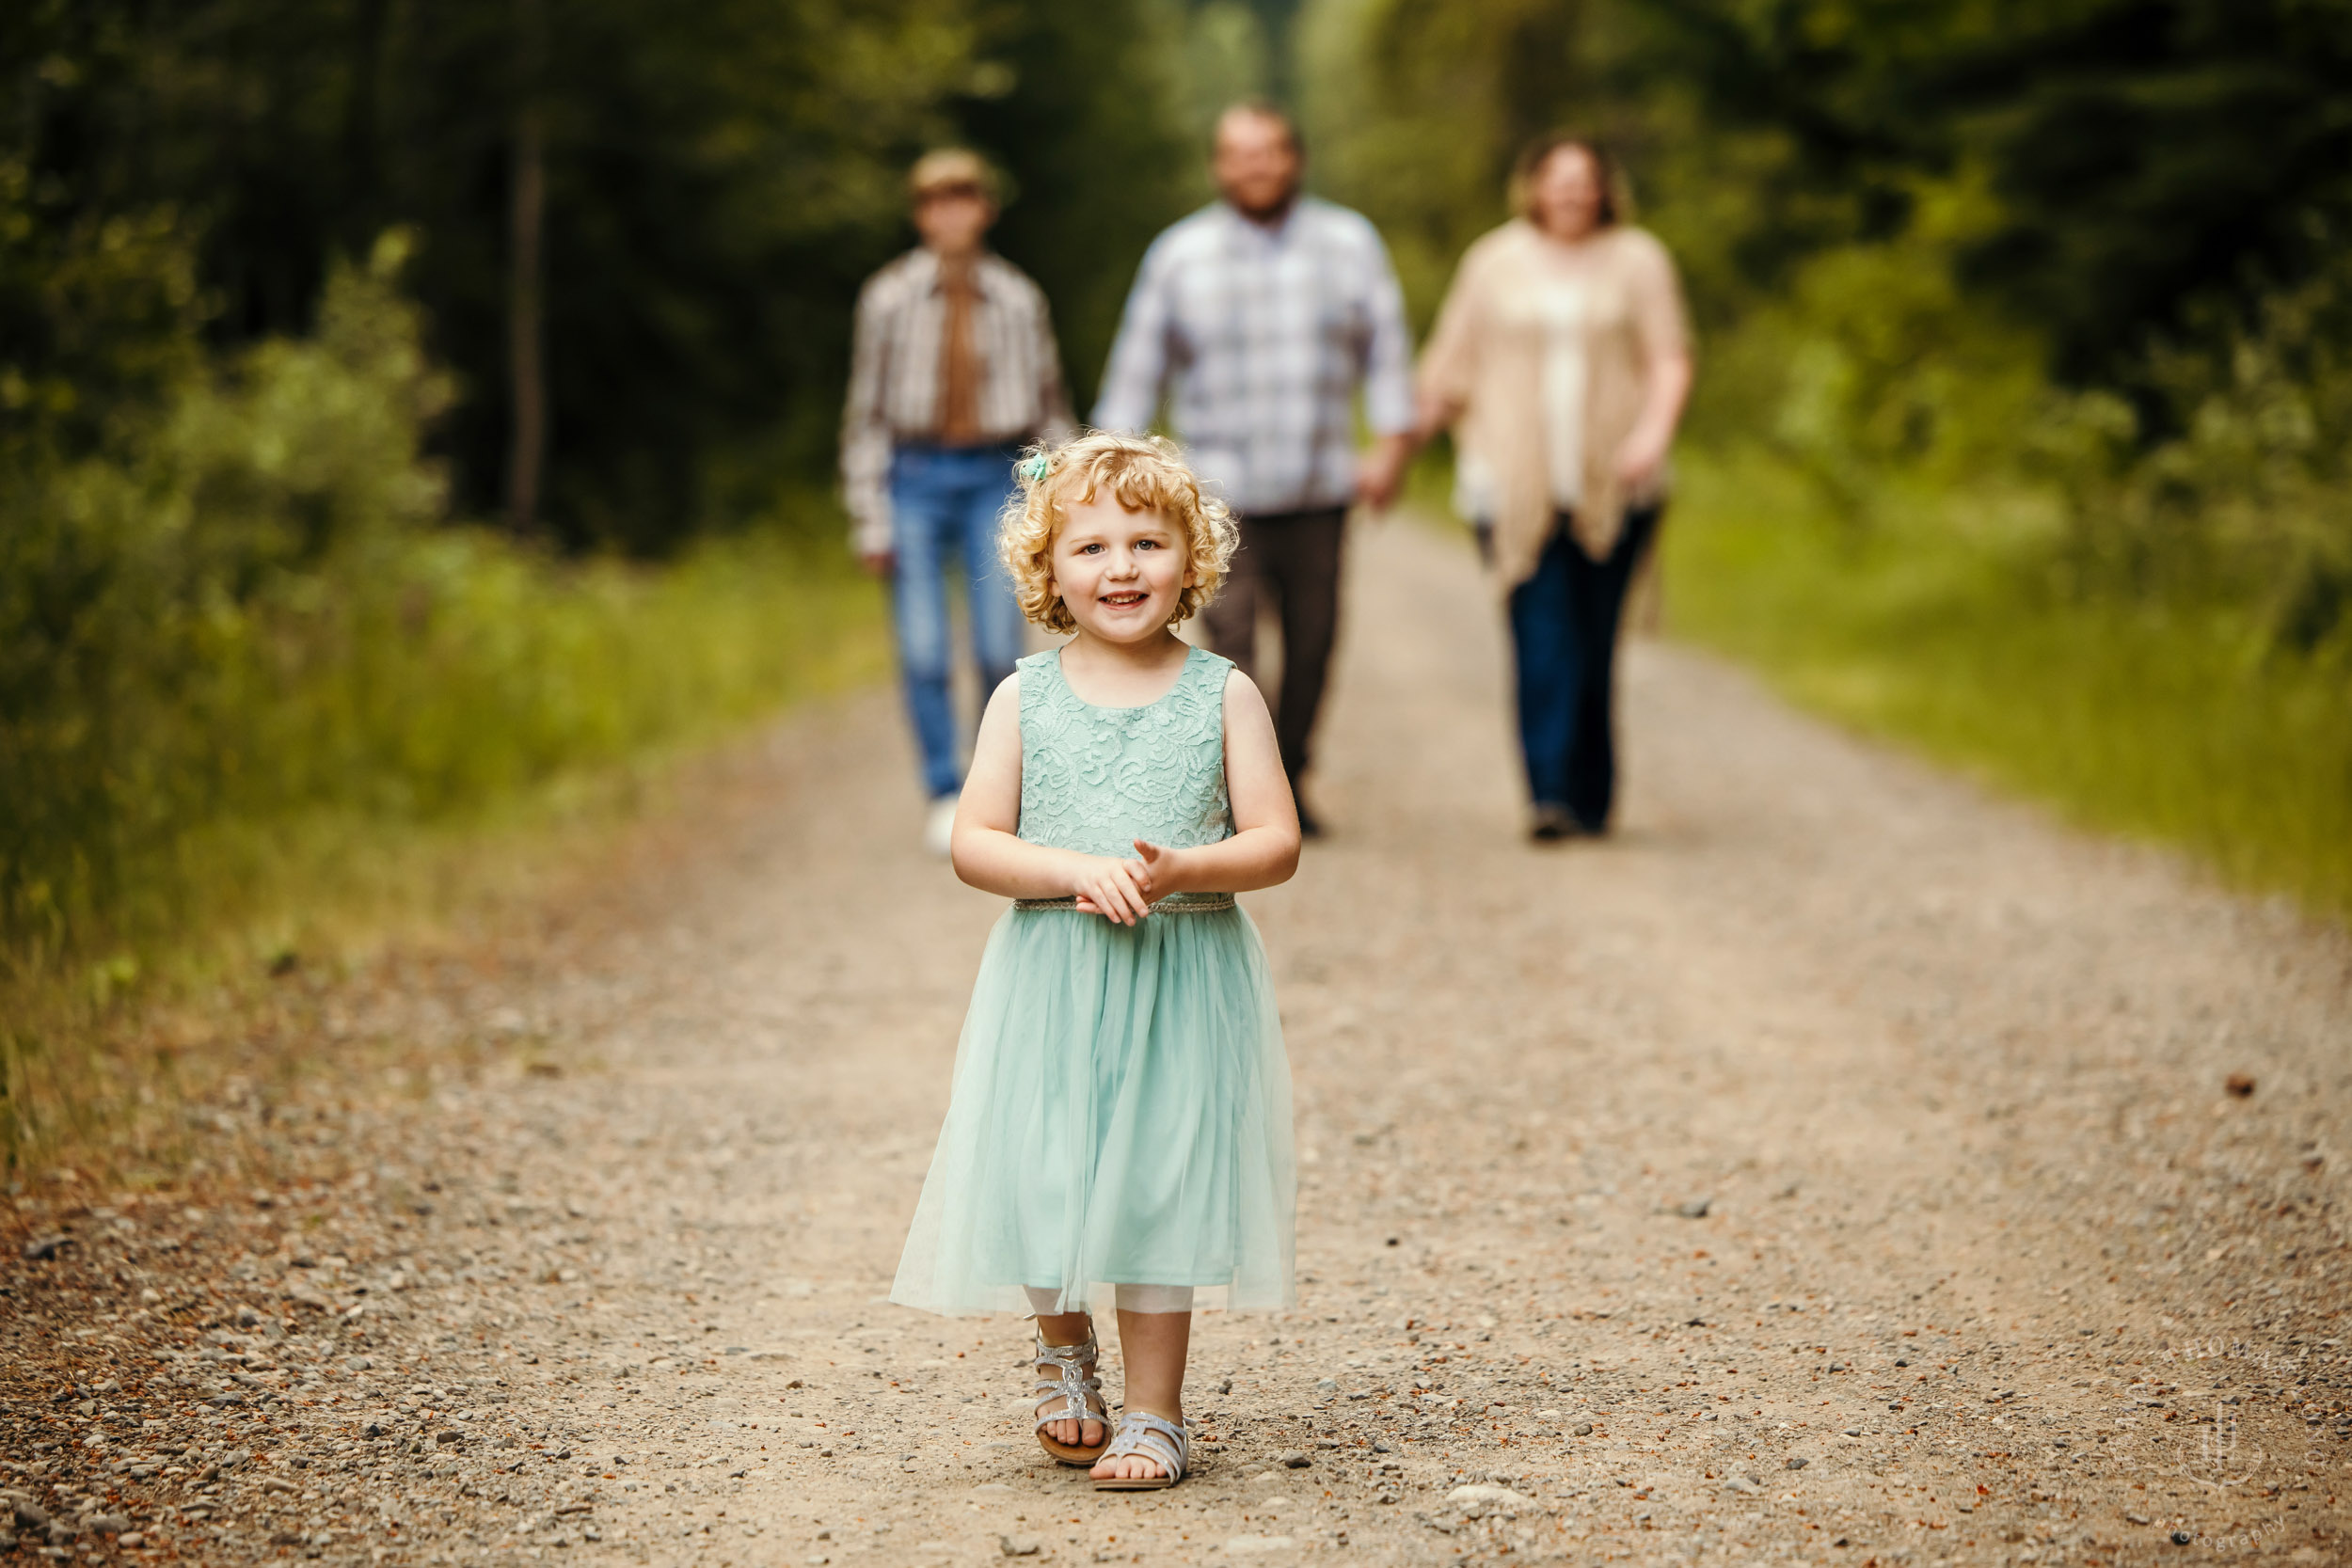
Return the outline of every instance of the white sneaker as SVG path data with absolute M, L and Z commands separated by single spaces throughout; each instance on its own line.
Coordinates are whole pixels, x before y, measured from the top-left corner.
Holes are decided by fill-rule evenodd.
M 946 859 L 950 856 L 953 829 L 959 798 L 952 794 L 940 797 L 931 801 L 927 810 L 923 834 L 923 844 L 927 852 L 936 858 Z

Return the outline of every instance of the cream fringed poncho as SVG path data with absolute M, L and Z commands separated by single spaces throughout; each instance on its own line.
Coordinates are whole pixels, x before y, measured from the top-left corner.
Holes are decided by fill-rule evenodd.
M 1483 481 L 1502 586 L 1508 590 L 1531 577 L 1561 510 L 1570 511 L 1573 535 L 1588 556 L 1599 559 L 1614 545 L 1627 506 L 1656 498 L 1626 495 L 1616 474 L 1616 453 L 1640 419 L 1648 392 L 1649 365 L 1661 352 L 1687 349 L 1688 333 L 1676 271 L 1662 245 L 1645 230 L 1627 226 L 1607 228 L 1575 245 L 1562 245 L 1520 218 L 1485 235 L 1470 247 L 1455 274 L 1419 370 L 1423 400 L 1459 411 L 1454 427 L 1461 463 Z M 1563 372 L 1581 381 L 1563 394 Z

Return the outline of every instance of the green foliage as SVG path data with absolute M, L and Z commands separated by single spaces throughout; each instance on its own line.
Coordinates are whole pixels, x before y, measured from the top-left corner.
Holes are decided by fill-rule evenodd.
M 182 226 L 167 207 L 105 217 L 52 214 L 36 198 L 32 172 L 22 159 L 0 154 L 0 453 L 93 451 L 126 414 L 150 408 L 198 364 L 196 332 L 202 311 L 194 261 Z
M 2043 334 L 2055 371 L 2071 383 L 2128 377 L 2153 330 L 2177 329 L 2215 298 L 2244 299 L 2305 273 L 2324 258 L 2352 214 L 2352 6 L 2342 0 L 1645 0 L 1634 7 L 1664 23 L 1642 61 L 1695 84 L 1708 105 L 1711 132 L 1774 132 L 1788 140 L 1783 199 L 1842 198 L 1849 231 L 1810 235 L 1812 242 L 1883 238 L 1905 227 L 1919 177 L 1979 170 L 1995 203 L 1991 221 L 1957 257 L 1972 288 Z
M 1205 194 L 1202 153 L 1183 128 L 1188 65 L 1184 50 L 1185 17 L 1159 0 L 1031 0 L 998 16 L 989 34 L 989 58 L 1001 64 L 986 96 L 971 95 L 953 105 L 960 133 L 1009 172 L 1015 191 L 993 236 L 997 248 L 1039 280 L 1051 304 L 1075 408 L 1082 419 L 1090 404 L 1136 266 L 1152 237 Z
M 1817 483 L 1825 501 L 1851 527 L 1869 527 L 1898 480 L 1963 485 L 2016 468 L 2022 443 L 2060 400 L 2041 376 L 2039 340 L 1966 298 L 1948 265 L 1953 246 L 1984 220 L 1982 192 L 1963 185 L 1922 184 L 1914 225 L 1895 240 L 1841 245 L 1820 252 L 1793 274 L 1785 292 L 1751 306 L 1717 340 L 1692 414 L 1695 430 L 1717 441 L 1761 439 Z
M 2140 381 L 2163 400 L 2148 424 L 2121 392 L 2053 387 L 2036 337 L 1958 285 L 1950 259 L 1966 235 L 1920 217 L 1898 238 L 1829 248 L 1795 270 L 1783 298 L 1750 310 L 1720 341 L 1695 421 L 1701 439 L 1669 551 L 1677 628 L 1762 664 L 1799 699 L 2045 798 L 2091 825 L 2186 844 L 2237 882 L 2291 890 L 2321 910 L 2352 911 L 2352 393 L 2350 300 L 2341 265 L 2151 350 Z M 1949 187 L 1922 189 L 1919 214 L 1971 202 Z
M 1968 178 L 1992 198 L 1982 225 L 1953 255 L 1970 290 L 2040 335 L 2068 381 L 2129 377 L 2153 329 L 2179 331 L 2215 299 L 2247 300 L 2307 275 L 2331 253 L 2352 214 L 2352 0 L 1314 0 L 1306 24 L 1318 82 L 1318 134 L 1340 150 L 1330 166 L 1354 200 L 1451 257 L 1494 214 L 1510 151 L 1534 133 L 1564 122 L 1608 135 L 1629 152 L 1660 222 L 1692 265 L 1703 313 L 1714 316 L 1772 289 L 1820 248 L 1894 238 L 1911 225 L 1923 182 Z
M 2147 380 L 2163 397 L 2160 428 L 2176 433 L 2152 443 L 2140 440 L 2130 404 L 2111 395 L 2089 394 L 2073 404 L 2072 436 L 2053 469 L 2069 489 L 2076 522 L 2066 559 L 2086 590 L 2142 600 L 2220 602 L 2247 606 L 2275 648 L 2295 656 L 2352 644 L 2352 265 L 2341 259 L 2299 286 L 2263 297 L 2247 313 L 2210 316 L 2200 338 L 2158 344 L 2148 357 Z
M 1504 217 L 1503 181 L 1518 144 L 1544 123 L 1530 124 L 1526 107 L 1509 89 L 1529 71 L 1557 71 L 1556 90 L 1565 98 L 1581 76 L 1581 51 L 1567 42 L 1581 14 L 1537 0 L 1486 0 L 1460 6 L 1430 0 L 1311 0 L 1302 16 L 1300 52 L 1307 70 L 1303 107 L 1313 161 L 1310 176 L 1326 194 L 1361 208 L 1381 226 L 1417 318 L 1429 320 L 1458 256 L 1474 237 Z
M 1273 96 L 1276 58 L 1266 19 L 1260 11 L 1236 0 L 1206 0 L 1192 11 L 1184 30 L 1184 91 L 1181 120 L 1194 146 L 1204 150 L 1209 147 L 1216 116 L 1235 102 Z
M 445 484 L 421 450 L 427 422 L 448 403 L 449 382 L 422 355 L 417 313 L 391 283 L 403 246 L 397 236 L 377 248 L 373 267 L 331 275 L 312 339 L 264 341 L 222 372 L 185 383 L 130 456 L 25 461 L 8 473 L 0 539 L 0 943 L 21 970 L 108 943 L 167 937 L 199 896 L 211 915 L 298 822 L 324 813 L 356 824 L 446 820 L 491 806 L 571 769 L 608 764 L 752 715 L 870 655 L 871 596 L 768 531 L 752 532 L 654 575 L 609 562 L 567 568 L 484 532 L 443 528 Z
M 305 332 L 335 257 L 359 254 L 385 227 L 408 225 L 421 242 L 409 277 L 461 397 L 439 433 L 461 512 L 478 516 L 501 506 L 507 443 L 510 178 L 515 127 L 526 103 L 538 103 L 547 128 L 546 322 L 552 420 L 550 514 L 563 537 L 651 550 L 773 493 L 785 474 L 821 462 L 845 336 L 837 323 L 860 264 L 881 253 L 898 224 L 901 157 L 943 124 L 938 105 L 973 71 L 974 22 L 958 0 L 715 0 L 685 8 L 601 0 L 544 7 L 545 61 L 534 70 L 520 21 L 530 8 L 421 0 L 33 0 L 0 25 L 0 70 L 26 89 L 0 135 L 35 192 L 40 226 L 56 233 L 178 213 L 220 342 Z

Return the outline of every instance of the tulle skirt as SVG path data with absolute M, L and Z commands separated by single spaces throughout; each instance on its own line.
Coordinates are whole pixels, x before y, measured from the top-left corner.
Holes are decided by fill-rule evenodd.
M 1262 942 L 1247 913 L 1228 903 L 1222 909 L 1159 910 L 1131 928 L 1066 907 L 1015 907 L 999 921 L 988 942 L 957 1054 L 950 1103 L 890 1296 L 896 1303 L 947 1314 L 1032 1310 L 1025 1287 L 1057 1291 L 1061 1311 L 1107 1305 L 1110 1284 L 1194 1286 L 1196 1306 L 1271 1310 L 1294 1306 L 1295 1171 L 1289 1071 Z

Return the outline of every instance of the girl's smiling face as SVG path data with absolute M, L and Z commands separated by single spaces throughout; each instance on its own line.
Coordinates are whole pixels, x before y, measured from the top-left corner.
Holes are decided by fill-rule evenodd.
M 1081 631 L 1113 643 L 1134 643 L 1164 632 L 1176 613 L 1183 590 L 1195 581 L 1183 530 L 1159 513 L 1131 511 L 1106 493 L 1092 500 L 1071 504 L 1052 546 L 1054 587 Z

